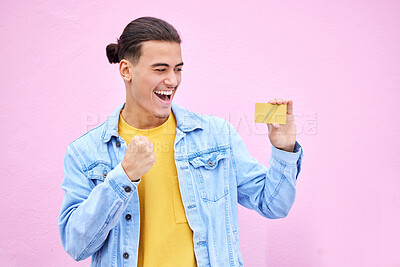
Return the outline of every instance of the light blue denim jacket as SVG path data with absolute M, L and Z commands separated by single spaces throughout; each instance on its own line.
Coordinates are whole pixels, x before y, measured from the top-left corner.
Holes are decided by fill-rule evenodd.
M 303 152 L 301 146 L 296 142 L 294 153 L 283 151 L 272 146 L 269 169 L 262 165 L 254 158 L 250 156 L 242 140 L 230 123 L 220 118 L 193 113 L 173 103 L 172 107 L 177 123 L 174 152 L 181 195 L 188 223 L 193 232 L 194 250 L 198 266 L 243 266 L 238 237 L 238 203 L 268 218 L 281 218 L 287 215 L 295 199 L 295 186 L 300 170 Z M 92 256 L 91 266 L 137 266 L 140 226 L 140 213 L 137 187 L 140 182 L 131 182 L 121 166 L 127 146 L 125 142 L 118 134 L 119 111 L 125 106 L 121 105 L 105 122 L 77 139 L 68 146 L 64 160 L 64 177 L 62 188 L 65 192 L 58 223 L 62 243 L 66 251 L 77 261 Z

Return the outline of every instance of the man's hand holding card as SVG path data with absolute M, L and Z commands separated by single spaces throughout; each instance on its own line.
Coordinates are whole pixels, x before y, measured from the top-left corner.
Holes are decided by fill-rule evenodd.
M 278 98 L 268 101 L 268 103 L 256 103 L 255 112 L 255 123 L 267 123 L 268 129 L 268 134 L 270 141 L 273 146 L 277 148 L 285 151 L 292 152 L 294 148 L 296 139 L 296 125 L 294 120 L 293 111 L 293 101 Z

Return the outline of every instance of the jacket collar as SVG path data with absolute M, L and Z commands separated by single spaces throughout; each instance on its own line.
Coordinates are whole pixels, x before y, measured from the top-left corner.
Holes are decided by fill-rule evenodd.
M 185 132 L 189 132 L 194 130 L 198 128 L 203 129 L 199 115 L 189 111 L 186 109 L 173 102 L 171 107 L 177 122 L 177 127 L 180 131 Z M 119 137 L 118 132 L 118 126 L 120 111 L 125 107 L 125 102 L 116 109 L 113 112 L 108 118 L 105 123 L 102 133 L 101 138 L 103 142 L 108 142 L 112 136 Z

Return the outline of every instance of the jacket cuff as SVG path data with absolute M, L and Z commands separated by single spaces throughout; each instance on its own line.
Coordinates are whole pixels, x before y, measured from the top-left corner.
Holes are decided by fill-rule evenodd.
M 105 182 L 108 182 L 113 189 L 118 195 L 122 200 L 127 200 L 137 189 L 138 184 L 139 186 L 140 180 L 133 182 L 132 182 L 127 175 L 122 167 L 121 163 L 119 163 L 107 176 Z
M 296 141 L 295 143 L 294 150 L 293 152 L 288 152 L 277 148 L 272 145 L 271 146 L 271 157 L 275 159 L 277 161 L 285 165 L 296 165 L 299 159 L 301 159 L 302 153 L 303 155 L 303 150 L 300 144 Z

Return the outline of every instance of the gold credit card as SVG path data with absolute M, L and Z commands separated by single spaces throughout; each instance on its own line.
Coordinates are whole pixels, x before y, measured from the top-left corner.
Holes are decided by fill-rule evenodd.
M 279 104 L 281 105 L 276 104 L 274 105 L 270 103 L 256 103 L 255 106 L 255 122 L 258 123 L 271 123 L 286 124 L 286 119 L 287 105 L 285 104 Z

